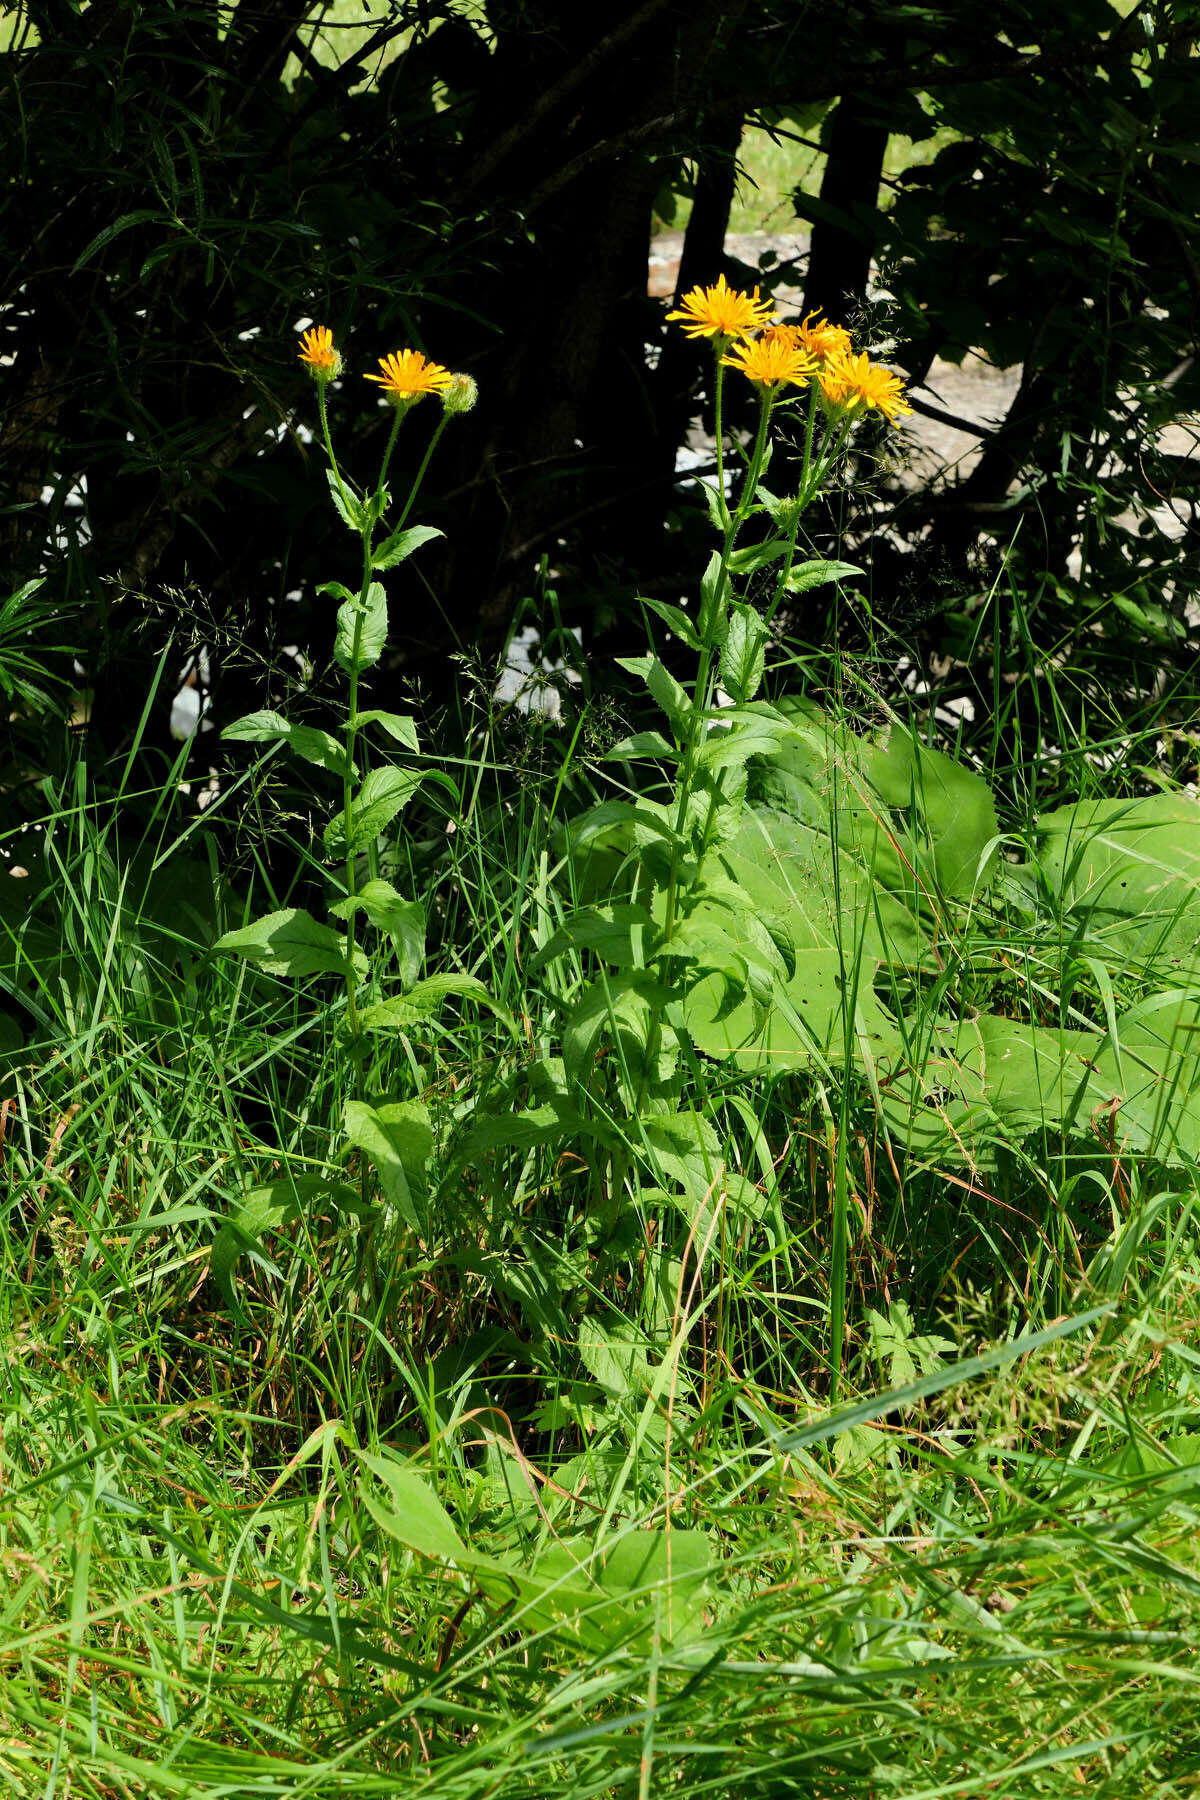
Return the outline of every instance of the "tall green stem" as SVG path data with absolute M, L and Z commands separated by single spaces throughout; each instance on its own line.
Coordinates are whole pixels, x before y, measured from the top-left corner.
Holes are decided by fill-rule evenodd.
M 419 492 L 433 454 L 448 421 L 449 415 L 444 412 L 435 428 L 412 485 L 409 495 L 399 519 L 396 529 L 401 529 L 407 520 Z

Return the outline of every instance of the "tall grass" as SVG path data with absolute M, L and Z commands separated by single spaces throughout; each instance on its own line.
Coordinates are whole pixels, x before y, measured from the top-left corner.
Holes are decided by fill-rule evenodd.
M 368 1242 L 354 1217 L 313 1210 L 239 1263 L 240 1320 L 205 1277 L 211 1240 L 246 1188 L 281 1171 L 337 1173 L 337 998 L 316 1011 L 291 988 L 205 955 L 234 898 L 211 878 L 199 915 L 155 925 L 145 869 L 186 863 L 192 895 L 205 864 L 178 804 L 134 844 L 69 776 L 54 797 L 9 966 L 41 1011 L 3 1099 L 3 1656 L 0 1763 L 13 1793 L 579 1795 L 1174 1795 L 1194 1792 L 1200 1756 L 1195 1730 L 1197 1258 L 1192 1177 L 1078 1153 L 1041 1168 L 1014 1154 L 991 1183 L 935 1168 L 883 1172 L 866 1084 L 846 1078 L 845 1098 L 694 1071 L 713 1118 L 731 1107 L 766 1164 L 783 1141 L 775 1208 L 760 1231 L 713 1230 L 704 1258 L 684 1253 L 661 1197 L 646 1193 L 600 1242 L 580 1159 L 523 1152 L 453 1174 L 430 1242 Z M 564 969 L 541 985 L 528 967 L 556 924 L 559 815 L 595 797 L 595 780 L 535 723 L 536 755 L 513 777 L 510 721 L 493 718 L 469 742 L 463 815 L 423 866 L 445 961 L 483 973 L 535 1043 L 552 1044 Z M 368 1463 L 386 1447 L 416 1461 L 475 1553 L 564 1572 L 652 1532 L 678 1535 L 694 1570 L 681 1591 L 655 1566 L 623 1589 L 621 1617 L 554 1615 L 535 1595 L 412 1551 Z M 426 1093 L 446 1136 L 471 1089 L 498 1081 L 496 1028 L 466 1013 L 424 1044 Z M 830 1265 L 840 1229 L 846 1262 L 845 1366 L 837 1407 L 829 1408 Z

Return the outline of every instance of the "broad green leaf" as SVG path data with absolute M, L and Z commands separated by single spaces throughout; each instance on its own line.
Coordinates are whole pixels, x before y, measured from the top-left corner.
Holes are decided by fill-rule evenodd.
M 549 942 L 537 954 L 531 966 L 536 969 L 560 954 L 569 946 L 594 951 L 603 959 L 617 967 L 644 967 L 651 955 L 659 931 L 654 919 L 645 907 L 623 903 L 583 908 L 568 916 Z
M 753 573 L 770 563 L 779 560 L 789 547 L 785 538 L 773 538 L 763 543 L 749 546 L 731 553 L 728 565 L 732 573 L 743 574 Z
M 386 765 L 369 772 L 351 803 L 351 835 L 347 846 L 344 815 L 339 811 L 331 817 L 324 834 L 324 844 L 329 858 L 341 858 L 373 843 L 405 806 L 424 778 L 424 772 Z
M 452 1565 L 470 1575 L 473 1583 L 491 1603 L 510 1609 L 508 1628 L 559 1637 L 595 1656 L 603 1656 L 614 1642 L 626 1646 L 639 1639 L 639 1618 L 602 1589 L 586 1568 L 559 1544 L 551 1544 L 531 1569 L 516 1558 L 481 1555 L 464 1542 L 426 1480 L 415 1470 L 391 1457 L 357 1452 L 363 1469 L 383 1485 L 387 1503 L 362 1479 L 357 1486 L 357 1498 L 382 1531 L 417 1554 Z
M 378 1456 L 360 1449 L 357 1453 L 359 1462 L 382 1482 L 392 1502 L 392 1509 L 385 1524 L 373 1504 L 369 1490 L 362 1490 L 361 1495 L 379 1524 L 408 1548 L 424 1556 L 454 1562 L 469 1556 L 466 1546 L 425 1477 L 408 1464 L 401 1462 L 392 1455 Z
M 729 530 L 730 518 L 727 500 L 718 486 L 701 480 L 700 486 L 704 494 L 710 521 L 715 531 L 722 536 Z
M 837 561 L 814 560 L 793 567 L 788 574 L 784 585 L 787 592 L 798 594 L 829 582 L 846 580 L 864 573 L 860 567 Z
M 590 1316 L 582 1321 L 578 1329 L 577 1348 L 583 1367 L 610 1399 L 619 1402 L 629 1396 L 637 1405 L 643 1400 L 651 1381 L 651 1370 L 644 1334 L 634 1322 L 618 1318 L 606 1322 Z
M 641 603 L 657 614 L 686 646 L 698 653 L 702 646 L 696 630 L 696 625 L 682 609 L 675 605 L 646 597 L 640 596 Z
M 649 655 L 617 659 L 618 666 L 641 677 L 654 699 L 666 714 L 677 735 L 681 735 L 687 718 L 692 709 L 692 702 L 681 685 L 657 658 Z
M 419 1102 L 388 1102 L 372 1105 L 349 1098 L 345 1105 L 345 1129 L 350 1142 L 368 1155 L 374 1163 L 385 1197 L 415 1233 L 423 1236 L 427 1228 L 413 1193 L 425 1193 L 425 1166 L 433 1148 L 433 1134 L 427 1109 Z
M 326 475 L 334 507 L 343 521 L 351 531 L 357 534 L 361 533 L 365 517 L 362 505 L 354 493 L 350 483 L 343 476 L 340 483 L 338 477 L 332 468 L 326 468 Z
M 387 570 L 399 564 L 423 544 L 445 535 L 439 529 L 427 526 L 415 526 L 393 532 L 372 554 L 372 567 L 381 570 Z
M 602 1587 L 628 1604 L 645 1603 L 653 1612 L 666 1639 L 677 1643 L 705 1637 L 704 1611 L 709 1596 L 708 1585 L 716 1563 L 708 1534 L 700 1530 L 659 1529 L 629 1531 L 607 1546 L 599 1575 Z
M 410 715 L 399 715 L 381 709 L 370 709 L 356 714 L 355 727 L 359 728 L 376 723 L 393 738 L 415 753 L 419 750 L 418 736 L 415 722 Z
M 894 726 L 883 743 L 864 745 L 862 765 L 874 791 L 887 806 L 908 815 L 908 831 L 904 843 L 913 847 L 908 860 L 926 865 L 932 858 L 934 884 L 944 894 L 966 900 L 986 886 L 995 863 L 999 826 L 991 789 L 982 776 L 948 756 L 916 741 L 909 732 Z M 908 886 L 910 877 L 902 872 L 897 885 Z
M 400 962 L 401 979 L 406 987 L 411 986 L 419 975 L 425 954 L 426 920 L 424 908 L 420 902 L 404 899 L 389 882 L 375 878 L 367 881 L 359 892 L 330 906 L 331 915 L 348 921 L 361 911 L 376 928 L 391 936 Z
M 239 955 L 267 973 L 295 977 L 326 973 L 346 975 L 349 945 L 345 934 L 318 922 L 302 909 L 285 909 L 269 915 L 243 928 L 224 933 L 213 948 Z M 364 980 L 368 972 L 367 958 L 355 947 L 352 953 L 355 972 Z
M 274 711 L 261 711 L 246 716 L 225 727 L 221 735 L 225 740 L 253 742 L 285 741 L 294 752 L 305 760 L 326 768 L 339 775 L 347 771 L 345 748 L 328 732 L 311 726 L 292 723 Z M 352 765 L 351 774 L 356 773 Z
M 364 600 L 357 597 L 342 602 L 337 615 L 337 629 L 334 652 L 335 659 L 347 673 L 361 672 L 377 663 L 387 642 L 388 626 L 386 594 L 380 582 L 370 582 Z
M 723 620 L 723 610 L 729 595 L 728 581 L 720 553 L 715 551 L 710 558 L 701 581 L 701 598 L 697 631 L 702 644 L 712 644 L 718 641 Z
M 418 982 L 409 992 L 364 1009 L 360 1016 L 362 1027 L 368 1031 L 405 1031 L 437 1017 L 446 999 L 452 997 L 466 998 L 486 1006 L 515 1033 L 516 1027 L 506 1009 L 490 993 L 486 986 L 476 978 L 465 974 L 442 973 Z
M 761 684 L 765 669 L 766 628 L 756 610 L 746 604 L 736 602 L 731 605 L 727 632 L 721 653 L 720 666 L 721 685 L 739 706 L 753 700 Z
M 618 1074 L 628 1069 L 636 1082 L 644 1070 L 653 1031 L 672 998 L 672 991 L 644 970 L 632 970 L 588 985 L 574 1004 L 563 1033 L 563 1058 L 569 1077 L 584 1084 L 603 1037 L 610 1034 L 616 1047 Z
M 1155 969 L 1173 981 L 1200 982 L 1200 805 L 1184 795 L 1163 793 L 1143 798 L 1082 803 L 1044 816 L 1038 825 L 1038 859 L 1049 886 L 1086 925 L 1089 941 L 1112 966 L 1137 965 Z
M 617 743 L 604 754 L 603 761 L 627 761 L 645 758 L 657 758 L 675 762 L 679 762 L 679 751 L 658 731 L 647 731 L 635 734 Z

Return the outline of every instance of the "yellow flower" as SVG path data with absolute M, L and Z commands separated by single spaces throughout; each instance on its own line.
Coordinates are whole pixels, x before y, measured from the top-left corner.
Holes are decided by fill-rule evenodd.
M 843 327 L 831 323 L 816 313 L 809 313 L 800 324 L 789 327 L 795 334 L 797 343 L 821 361 L 838 354 L 852 354 L 852 342 L 849 332 Z
M 690 338 L 705 337 L 735 338 L 766 325 L 774 316 L 772 302 L 759 299 L 758 286 L 750 296 L 727 286 L 723 273 L 715 286 L 704 288 L 697 286 L 683 298 L 680 309 L 667 314 L 668 321 L 679 321 Z
M 318 380 L 329 380 L 341 373 L 342 359 L 333 342 L 332 330 L 328 327 L 314 326 L 305 331 L 301 337 L 302 349 L 299 359 L 307 365 Z
M 864 407 L 878 410 L 892 423 L 901 415 L 911 414 L 913 409 L 904 398 L 902 381 L 898 376 L 878 365 L 872 364 L 866 353 L 839 352 L 829 357 L 820 373 L 820 382 L 826 399 L 835 407 L 844 411 L 853 411 Z
M 382 386 L 388 399 L 394 404 L 409 406 L 428 393 L 441 393 L 451 385 L 453 378 L 450 372 L 441 365 L 426 360 L 422 352 L 405 349 L 379 359 L 379 366 L 383 373 L 363 377 Z
M 737 369 L 750 380 L 765 389 L 774 389 L 785 382 L 804 387 L 818 367 L 816 361 L 807 351 L 795 346 L 787 329 L 776 329 L 764 333 L 761 338 L 733 344 L 721 360 L 723 365 Z

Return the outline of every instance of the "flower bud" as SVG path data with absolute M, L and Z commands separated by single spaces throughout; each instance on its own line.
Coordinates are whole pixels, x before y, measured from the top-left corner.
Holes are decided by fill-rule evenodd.
M 441 393 L 445 415 L 452 416 L 468 412 L 475 406 L 478 396 L 478 385 L 470 375 L 463 373 L 454 373 L 450 385 Z

